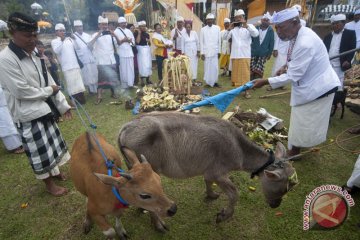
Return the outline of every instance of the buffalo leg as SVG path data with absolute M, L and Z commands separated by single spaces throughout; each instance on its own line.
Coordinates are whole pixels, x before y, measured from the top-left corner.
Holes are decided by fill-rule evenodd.
M 83 225 L 83 230 L 84 234 L 88 234 L 91 230 L 93 225 L 93 223 L 91 219 L 91 218 L 87 212 L 85 218 Z
M 157 231 L 158 230 L 160 232 L 164 233 L 168 230 L 169 230 L 164 221 L 156 214 L 152 212 L 150 212 L 151 221 Z
M 227 196 L 229 202 L 227 208 L 225 208 L 220 212 L 217 215 L 216 223 L 217 222 L 218 223 L 226 220 L 232 216 L 234 212 L 234 207 L 238 199 L 238 192 L 236 187 L 227 176 L 220 178 L 216 180 L 215 181 L 224 192 Z
M 118 217 L 116 217 L 116 219 L 115 230 L 117 234 L 120 238 L 122 240 L 126 240 L 128 237 L 125 229 L 124 228 L 120 218 Z
M 204 177 L 206 188 L 206 199 L 213 200 L 217 199 L 220 195 L 219 193 L 214 192 L 213 187 L 212 189 L 212 185 L 214 182 L 210 180 L 208 180 L 205 178 Z
M 93 206 L 92 207 L 89 203 L 91 202 L 88 202 L 88 213 L 87 211 L 88 216 L 90 216 L 92 221 L 99 226 L 103 233 L 107 238 L 108 239 L 113 239 L 116 237 L 116 233 L 113 227 L 109 224 L 104 215 L 101 215 L 94 211 L 91 211 L 91 209 L 94 209 Z

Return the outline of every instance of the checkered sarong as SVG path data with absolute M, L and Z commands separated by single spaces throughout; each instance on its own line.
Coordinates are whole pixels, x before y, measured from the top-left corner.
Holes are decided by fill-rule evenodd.
M 264 66 L 266 62 L 266 56 L 262 57 L 253 56 L 255 57 L 251 57 L 251 62 L 250 66 L 252 74 L 253 73 L 257 73 L 259 75 L 263 76 L 264 70 Z
M 27 156 L 29 159 L 30 164 L 35 174 L 38 175 L 50 172 L 54 168 L 60 163 L 64 155 L 68 152 L 66 144 L 62 137 L 57 125 L 53 119 L 44 117 L 41 120 L 22 123 L 18 126 L 18 130 L 22 138 L 22 142 Z

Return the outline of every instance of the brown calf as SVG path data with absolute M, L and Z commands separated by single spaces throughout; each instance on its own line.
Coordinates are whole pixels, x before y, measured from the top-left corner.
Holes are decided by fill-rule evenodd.
M 86 235 L 91 229 L 93 221 L 99 226 L 107 238 L 115 238 L 116 234 L 122 239 L 126 239 L 127 236 L 119 217 L 123 214 L 124 208 L 120 203 L 112 192 L 111 186 L 115 186 L 123 199 L 131 205 L 153 212 L 162 216 L 171 216 L 175 214 L 177 208 L 175 204 L 164 194 L 159 175 L 155 173 L 147 162 L 144 156 L 141 156 L 143 162 L 140 163 L 135 153 L 125 147 L 123 151 L 127 158 L 134 164 L 132 169 L 126 173 L 120 173 L 120 177 L 111 177 L 107 175 L 107 168 L 104 160 L 95 141 L 88 132 L 75 140 L 71 154 L 70 169 L 70 173 L 75 186 L 78 191 L 87 197 L 87 206 L 86 217 L 84 223 L 84 231 Z M 102 136 L 97 135 L 98 140 L 108 159 L 113 161 L 116 167 L 121 167 L 121 160 L 119 155 L 113 146 L 108 143 Z M 116 217 L 116 224 L 115 229 L 106 221 L 106 215 L 112 215 Z M 114 176 L 119 173 L 114 168 L 111 173 Z

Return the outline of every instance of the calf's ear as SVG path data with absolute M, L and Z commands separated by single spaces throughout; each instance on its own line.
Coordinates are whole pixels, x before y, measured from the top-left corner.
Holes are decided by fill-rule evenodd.
M 282 159 L 286 157 L 286 149 L 284 145 L 280 142 L 277 142 L 275 152 L 275 157 L 278 159 Z
M 280 174 L 279 170 L 264 170 L 264 173 L 266 177 L 272 180 L 279 180 L 281 177 L 281 172 Z
M 123 180 L 127 178 L 118 178 L 111 176 L 106 175 L 104 174 L 94 173 L 95 176 L 102 182 L 107 185 L 111 185 L 117 187 L 119 187 L 126 183 L 127 181 L 126 179 L 125 181 Z

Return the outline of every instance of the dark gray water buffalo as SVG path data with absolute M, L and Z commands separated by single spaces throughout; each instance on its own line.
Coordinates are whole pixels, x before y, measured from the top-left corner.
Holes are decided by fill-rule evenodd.
M 286 153 L 285 147 L 279 142 L 274 155 L 262 149 L 252 142 L 235 126 L 229 122 L 215 117 L 190 115 L 178 112 L 166 113 L 156 112 L 140 116 L 123 126 L 119 135 L 118 142 L 120 149 L 126 147 L 135 151 L 137 155 L 144 154 L 154 171 L 171 178 L 188 178 L 203 174 L 205 180 L 207 197 L 211 199 L 217 199 L 219 194 L 214 192 L 211 186 L 214 182 L 222 189 L 229 199 L 229 205 L 217 214 L 217 222 L 225 220 L 233 215 L 235 205 L 238 199 L 238 192 L 236 187 L 229 178 L 229 172 L 236 170 L 242 170 L 258 176 L 262 184 L 262 188 L 267 202 L 272 208 L 278 207 L 282 200 L 282 196 L 288 192 L 297 182 L 295 169 L 287 162 L 283 161 Z M 160 219 L 154 219 L 157 228 L 161 230 L 163 223 Z M 131 162 L 126 163 L 131 169 Z

